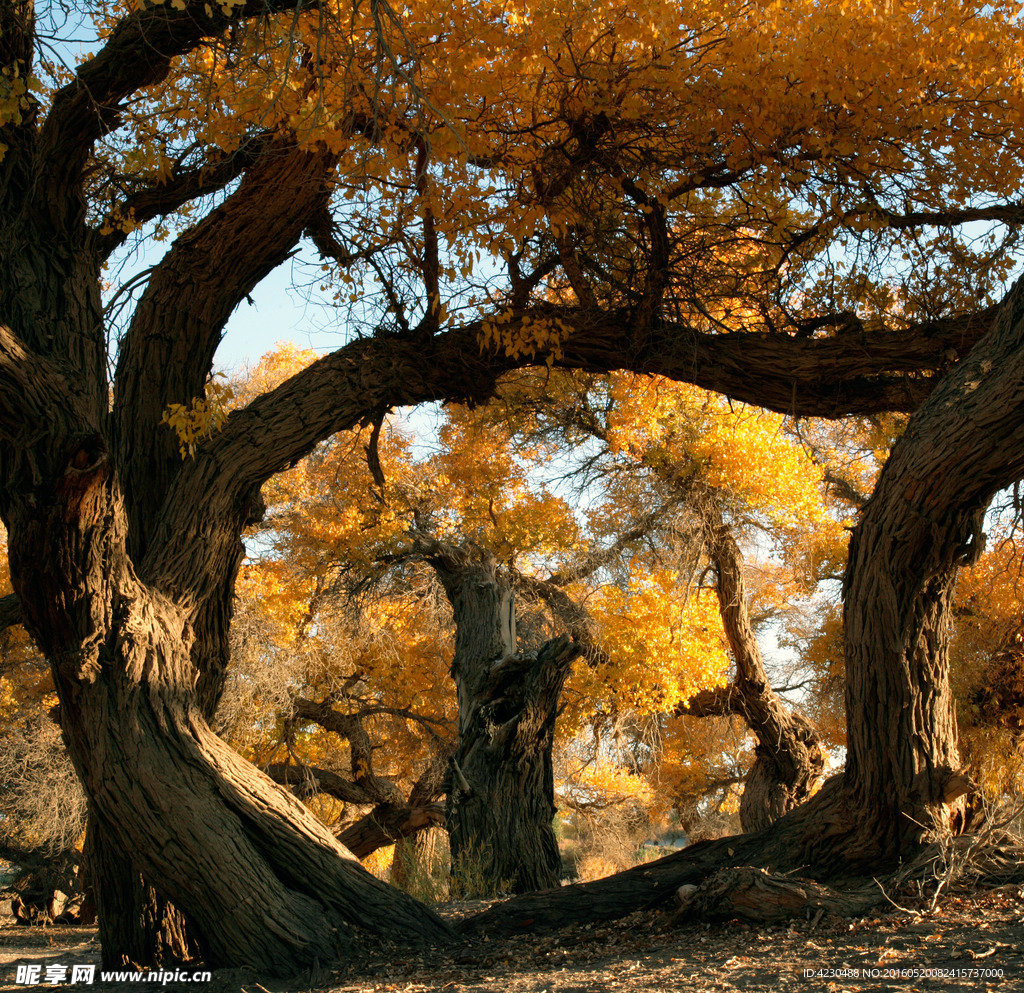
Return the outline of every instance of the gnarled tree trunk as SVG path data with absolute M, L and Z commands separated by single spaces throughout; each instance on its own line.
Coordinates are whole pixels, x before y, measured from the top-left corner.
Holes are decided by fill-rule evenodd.
M 707 716 L 734 714 L 742 716 L 757 739 L 755 761 L 746 778 L 740 805 L 740 817 L 743 831 L 760 831 L 809 798 L 820 784 L 824 766 L 824 754 L 816 730 L 808 719 L 786 706 L 769 683 L 760 649 L 747 609 L 742 553 L 729 525 L 724 521 L 713 491 L 706 494 L 701 510 L 706 548 L 716 570 L 716 595 L 723 626 L 736 667 L 736 678 L 726 687 L 703 691 L 677 710 L 678 715 Z
M 769 684 L 758 642 L 749 618 L 743 574 L 743 556 L 732 532 L 715 507 L 707 524 L 708 549 L 717 574 L 716 593 L 724 628 L 736 666 L 737 673 L 734 685 L 735 709 L 742 713 L 757 739 L 755 763 L 748 774 L 740 804 L 740 817 L 743 830 L 748 832 L 761 830 L 807 799 L 820 784 L 824 765 L 824 754 L 816 732 L 809 720 L 785 705 Z
M 456 628 L 456 645 L 452 671 L 458 691 L 459 741 L 453 760 L 447 814 L 452 860 L 453 884 L 465 895 L 490 895 L 500 890 L 527 892 L 559 885 L 561 862 L 552 823 L 555 813 L 552 753 L 555 722 L 563 684 L 581 648 L 564 638 L 546 642 L 538 651 L 516 654 L 515 621 L 512 591 L 490 553 L 478 548 L 456 548 L 433 541 L 422 549 L 437 573 L 453 606 Z
M 27 502 L 5 491 L 12 571 L 30 632 L 51 659 L 60 698 L 62 729 L 102 832 L 156 890 L 182 912 L 207 964 L 215 966 L 244 962 L 269 973 L 286 974 L 341 954 L 357 941 L 355 929 L 408 938 L 442 937 L 447 931 L 435 916 L 411 899 L 374 879 L 302 805 L 226 746 L 207 726 L 196 699 L 191 630 L 186 610 L 137 578 L 125 552 L 126 529 L 117 478 L 100 437 L 72 437 L 67 455 L 37 450 L 35 466 L 45 479 Z
M 179 911 L 145 882 L 125 854 L 117 839 L 110 834 L 99 819 L 92 815 L 89 820 L 83 856 L 85 860 L 87 885 L 95 903 L 104 968 L 112 969 L 127 966 L 146 967 L 178 963 L 195 958 L 199 953 L 189 938 L 187 922 Z
M 950 604 L 958 568 L 975 562 L 984 549 L 984 514 L 994 494 L 1024 473 L 1024 283 L 1018 282 L 1008 294 L 992 332 L 946 377 L 911 420 L 892 453 L 851 540 L 844 592 L 844 632 L 847 679 L 848 757 L 846 776 L 849 820 L 844 856 L 857 865 L 898 860 L 925 842 L 957 832 L 963 828 L 964 797 L 972 787 L 959 759 L 955 713 L 949 679 Z

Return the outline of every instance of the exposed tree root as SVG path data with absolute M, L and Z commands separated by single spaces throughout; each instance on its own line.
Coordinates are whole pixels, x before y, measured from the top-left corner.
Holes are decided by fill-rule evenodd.
M 723 869 L 712 874 L 700 885 L 683 885 L 676 893 L 682 905 L 674 919 L 681 922 L 697 919 L 711 921 L 738 918 L 760 922 L 769 922 L 800 916 L 810 917 L 829 912 L 844 916 L 859 915 L 886 900 L 878 885 L 871 883 L 848 890 L 833 890 L 813 881 L 793 876 L 775 875 L 759 868 L 746 866 Z
M 462 933 L 501 935 L 558 930 L 567 926 L 618 919 L 643 908 L 670 907 L 675 897 L 684 901 L 679 917 L 716 919 L 738 917 L 761 921 L 826 912 L 857 917 L 880 904 L 904 901 L 931 908 L 953 883 L 974 887 L 1024 881 L 1024 843 L 1004 832 L 990 831 L 953 838 L 921 848 L 914 857 L 878 876 L 840 877 L 837 856 L 819 863 L 800 863 L 807 850 L 799 841 L 816 826 L 831 825 L 839 853 L 852 830 L 839 830 L 843 806 L 840 780 L 834 780 L 811 801 L 762 832 L 695 844 L 663 859 L 592 882 L 548 890 L 511 899 L 461 923 Z

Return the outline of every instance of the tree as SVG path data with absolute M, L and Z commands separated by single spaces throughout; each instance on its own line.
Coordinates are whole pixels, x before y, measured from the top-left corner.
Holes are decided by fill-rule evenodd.
M 792 598 L 815 585 L 827 564 L 842 561 L 844 550 L 840 523 L 823 503 L 824 472 L 784 433 L 784 419 L 764 412 L 727 405 L 699 391 L 654 379 L 646 383 L 621 374 L 606 382 L 581 378 L 539 414 L 572 439 L 583 437 L 601 442 L 602 450 L 587 454 L 588 470 L 614 488 L 618 502 L 626 502 L 627 487 L 638 488 L 651 501 L 674 502 L 683 519 L 670 522 L 676 533 L 690 531 L 691 539 L 682 556 L 695 576 L 711 567 L 715 575 L 714 594 L 736 673 L 729 685 L 709 686 L 667 702 L 679 715 L 704 716 L 735 714 L 744 717 L 758 741 L 756 760 L 749 773 L 739 809 L 744 830 L 758 830 L 808 798 L 821 782 L 825 758 L 817 731 L 806 717 L 788 708 L 770 686 L 749 610 L 739 538 L 756 529 L 788 564 L 774 579 L 785 587 L 778 599 Z M 666 556 L 670 540 L 656 555 Z
M 788 5 L 660 8 L 650 19 L 628 4 L 527 6 L 500 17 L 489 4 L 419 9 L 406 21 L 390 10 L 262 0 L 95 5 L 103 39 L 74 72 L 38 56 L 36 4 L 17 0 L 0 7 L 0 279 L 0 514 L 9 531 L 12 580 L 27 630 L 50 661 L 65 735 L 105 845 L 133 853 L 131 873 L 110 866 L 101 903 L 107 960 L 156 954 L 130 945 L 131 915 L 118 911 L 137 874 L 179 909 L 206 961 L 285 973 L 344 951 L 363 933 L 444 938 L 434 915 L 368 876 L 300 804 L 238 757 L 208 729 L 227 663 L 231 598 L 245 524 L 260 515 L 259 487 L 325 438 L 401 404 L 489 397 L 499 374 L 533 362 L 659 373 L 790 414 L 833 416 L 886 409 L 917 411 L 853 537 L 845 598 L 850 760 L 844 787 L 802 807 L 805 860 L 875 865 L 950 824 L 960 783 L 948 689 L 944 623 L 955 568 L 979 547 L 980 512 L 993 491 L 1019 475 L 1019 289 L 994 311 L 1015 233 L 993 229 L 993 243 L 970 243 L 954 229 L 969 220 L 1019 220 L 1019 21 L 999 4 Z M 369 320 L 371 329 L 214 426 L 205 397 L 213 353 L 227 317 L 257 282 L 289 256 L 306 230 L 341 285 L 375 271 L 386 311 Z M 119 328 L 103 308 L 104 265 L 137 228 L 177 234 Z M 457 277 L 485 252 L 505 269 L 467 299 Z M 161 420 L 172 404 L 195 415 L 189 459 Z M 846 277 L 828 260 L 843 238 L 864 263 Z M 910 257 L 891 282 L 875 280 L 872 267 L 892 251 Z M 839 795 L 840 828 L 821 831 Z M 108 334 L 117 338 L 117 367 L 108 374 Z
M 735 538 L 719 515 L 713 509 L 707 512 L 708 551 L 717 575 L 716 593 L 737 671 L 735 680 L 725 691 L 692 700 L 682 712 L 692 714 L 741 713 L 758 739 L 755 762 L 747 775 L 739 809 L 743 831 L 759 831 L 808 799 L 822 782 L 825 758 L 818 731 L 805 716 L 787 707 L 770 686 L 761 652 L 749 617 L 743 578 L 743 557 Z
M 450 706 L 444 699 L 446 681 L 436 669 L 442 653 L 448 658 L 459 717 L 447 794 L 453 880 L 459 890 L 490 894 L 503 890 L 526 891 L 558 885 L 562 869 L 551 821 L 556 811 L 552 749 L 556 714 L 567 707 L 561 696 L 573 660 L 583 652 L 607 674 L 618 665 L 594 644 L 593 621 L 579 600 L 601 592 L 594 573 L 615 564 L 632 542 L 649 541 L 665 512 L 614 510 L 610 501 L 589 535 L 577 524 L 564 501 L 549 493 L 540 479 L 551 444 L 512 435 L 508 418 L 486 407 L 471 411 L 451 404 L 440 423 L 430 456 L 411 459 L 411 443 L 392 425 L 371 434 L 371 444 L 340 435 L 275 484 L 269 494 L 265 529 L 275 549 L 260 565 L 266 584 L 256 600 L 267 617 L 293 616 L 276 640 L 290 656 L 318 647 L 323 660 L 288 670 L 304 694 L 326 699 L 323 706 L 289 698 L 283 713 L 314 721 L 348 739 L 355 787 L 317 769 L 265 766 L 280 781 L 314 784 L 344 801 L 365 800 L 371 749 L 367 739 L 357 755 L 350 729 L 358 717 L 383 710 L 424 719 L 431 699 L 434 720 Z M 703 687 L 708 665 L 696 665 L 696 655 L 667 651 L 655 670 L 644 659 L 619 674 L 619 707 L 663 704 L 663 692 L 650 693 L 650 684 L 678 681 Z M 354 648 L 356 633 L 332 637 L 333 619 L 370 593 L 397 618 L 391 656 L 400 661 L 368 660 Z M 604 624 L 631 628 L 633 642 L 683 627 L 671 599 L 655 586 L 647 622 L 641 624 L 635 606 L 608 598 L 602 609 Z M 417 604 L 431 601 L 424 562 L 443 590 L 452 615 L 431 623 Z M 574 690 L 593 709 L 606 697 L 596 680 Z M 425 648 L 436 655 L 432 688 L 417 678 Z M 252 378 L 289 360 L 287 348 L 263 360 Z M 450 652 L 436 628 L 451 623 L 455 645 Z M 364 451 L 379 481 L 371 495 Z M 383 708 L 364 699 L 368 691 L 376 694 Z M 585 648 L 567 643 L 565 635 L 581 640 Z M 347 687 L 363 686 L 361 701 Z M 409 829 L 430 822 L 408 820 Z M 330 651 L 328 641 L 348 649 Z M 388 746 L 392 761 L 400 746 Z M 543 621 L 538 607 L 553 615 Z

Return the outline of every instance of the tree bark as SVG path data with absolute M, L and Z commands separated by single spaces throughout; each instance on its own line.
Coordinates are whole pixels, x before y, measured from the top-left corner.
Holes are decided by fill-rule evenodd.
M 455 548 L 434 542 L 426 551 L 454 609 L 457 642 L 451 671 L 458 690 L 459 740 L 452 767 L 447 814 L 452 860 L 453 885 L 464 896 L 488 896 L 505 889 L 519 893 L 559 885 L 561 862 L 552 824 L 555 813 L 552 749 L 555 722 L 561 692 L 573 661 L 582 651 L 565 638 L 547 642 L 536 652 L 516 654 L 515 619 L 512 590 L 489 552 L 476 548 Z
M 423 806 L 416 806 L 393 804 L 379 804 L 372 811 L 338 834 L 338 841 L 361 860 L 378 849 L 412 837 L 427 828 L 445 826 L 445 807 L 441 804 L 431 804 Z
M 789 875 L 773 875 L 762 869 L 751 867 L 735 867 L 715 872 L 699 885 L 682 888 L 684 892 L 676 891 L 682 906 L 675 916 L 675 921 L 719 921 L 739 918 L 760 923 L 767 923 L 804 916 L 813 911 L 819 915 L 827 911 L 844 916 L 860 915 L 886 901 L 885 894 L 873 880 L 869 886 L 847 891 L 834 891 L 813 881 Z
M 204 960 L 212 966 L 246 964 L 270 974 L 288 974 L 335 957 L 359 941 L 355 930 L 409 939 L 444 937 L 447 928 L 420 904 L 374 879 L 298 802 L 238 756 L 210 731 L 196 702 L 188 613 L 137 579 L 124 550 L 127 530 L 116 484 L 101 445 L 90 438 L 70 454 L 49 495 L 37 488 L 34 506 L 7 499 L 5 509 L 11 527 L 10 557 L 30 632 L 51 659 L 62 704 L 62 725 L 71 754 L 103 831 L 151 885 L 183 912 Z
M 943 381 L 910 420 L 906 432 L 897 442 L 852 536 L 844 590 L 844 629 L 847 688 L 848 757 L 846 775 L 848 821 L 808 849 L 817 858 L 825 843 L 848 864 L 870 866 L 898 860 L 928 841 L 962 829 L 965 795 L 970 788 L 958 755 L 956 721 L 949 681 L 948 646 L 951 596 L 958 569 L 977 560 L 984 548 L 984 514 L 994 494 L 1024 474 L 1024 284 L 1019 280 L 1006 297 L 993 329 Z
M 190 941 L 187 922 L 182 914 L 144 881 L 112 836 L 97 818 L 90 817 L 83 856 L 86 862 L 88 883 L 95 901 L 103 967 L 108 969 L 148 967 L 174 964 L 195 959 L 200 952 Z
M 414 784 L 405 803 L 380 803 L 370 813 L 353 824 L 338 836 L 338 840 L 361 859 L 381 847 L 408 839 L 419 839 L 421 835 L 432 834 L 431 828 L 445 829 L 447 825 L 445 804 L 435 802 L 449 791 L 449 765 L 455 750 L 455 742 L 435 739 L 432 749 L 431 762 Z M 395 849 L 395 861 L 401 862 L 400 851 L 408 852 L 408 847 L 398 844 Z M 393 874 L 392 881 L 398 883 Z
M 438 877 L 440 871 L 450 858 L 447 830 L 439 827 L 420 831 L 395 845 L 391 866 L 391 881 L 393 885 L 414 892 L 419 888 L 426 892 L 444 892 Z

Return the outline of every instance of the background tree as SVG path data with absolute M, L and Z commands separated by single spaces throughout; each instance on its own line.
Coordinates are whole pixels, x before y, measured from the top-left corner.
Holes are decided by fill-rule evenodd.
M 669 523 L 676 536 L 689 532 L 681 560 L 695 577 L 713 569 L 720 627 L 728 641 L 736 672 L 732 683 L 673 698 L 677 713 L 703 717 L 733 713 L 744 716 L 759 742 L 756 762 L 749 775 L 739 811 L 745 830 L 758 830 L 808 798 L 820 783 L 825 760 L 822 745 L 811 722 L 791 709 L 772 691 L 748 607 L 743 558 L 738 539 L 756 534 L 763 545 L 772 545 L 776 564 L 763 563 L 761 587 L 762 620 L 780 621 L 786 606 L 809 595 L 824 572 L 841 564 L 844 552 L 840 522 L 824 503 L 823 473 L 786 434 L 784 419 L 763 412 L 727 406 L 704 394 L 664 382 L 641 382 L 620 376 L 608 385 L 582 380 L 543 415 L 572 438 L 582 437 L 598 441 L 603 449 L 588 453 L 586 467 L 591 474 L 613 479 L 617 503 L 625 502 L 625 488 L 634 490 L 629 500 L 674 501 L 679 511 Z M 678 539 L 666 533 L 656 554 L 666 561 Z
M 642 513 L 638 523 L 608 509 L 604 523 L 614 540 L 604 548 L 605 535 L 588 536 L 593 549 L 574 562 L 571 555 L 583 534 L 564 501 L 545 490 L 541 477 L 552 446 L 524 439 L 517 444 L 504 425 L 486 412 L 449 407 L 436 435 L 436 450 L 413 462 L 411 442 L 392 427 L 371 434 L 375 440 L 365 448 L 380 482 L 376 494 L 369 494 L 362 442 L 340 437 L 281 480 L 273 489 L 264 526 L 275 550 L 262 564 L 269 581 L 260 600 L 273 615 L 280 597 L 292 597 L 295 623 L 318 631 L 303 644 L 321 641 L 332 625 L 331 615 L 348 611 L 354 589 L 368 590 L 389 613 L 405 612 L 405 645 L 394 637 L 395 664 L 351 667 L 332 653 L 328 681 L 369 684 L 392 699 L 391 708 L 422 708 L 423 699 L 395 700 L 396 688 L 416 687 L 417 647 L 408 640 L 416 633 L 440 661 L 443 651 L 454 676 L 460 722 L 447 805 L 453 869 L 460 886 L 491 892 L 504 888 L 530 890 L 559 884 L 561 866 L 551 822 L 555 813 L 552 744 L 568 664 L 581 650 L 554 636 L 560 631 L 584 638 L 591 622 L 582 606 L 560 588 L 570 581 L 589 581 L 599 567 L 613 561 L 631 541 L 646 540 L 658 514 Z M 428 622 L 415 602 L 428 596 L 430 580 L 415 563 L 425 563 L 448 598 L 455 641 L 452 655 L 438 633 L 431 643 Z M 647 683 L 680 678 L 683 666 L 696 664 L 696 653 L 664 659 L 656 671 L 644 675 L 641 665 L 631 669 L 632 679 Z M 671 600 L 664 601 L 660 615 L 652 597 L 647 629 L 679 626 Z M 327 713 L 306 700 L 300 716 L 323 724 Z M 283 349 L 256 369 L 255 380 L 291 354 Z M 601 659 L 609 673 L 616 664 L 591 646 L 592 664 Z M 635 615 L 633 638 L 643 639 L 648 632 Z M 332 696 L 320 676 L 315 696 Z M 433 694 L 444 693 L 435 665 Z M 685 678 L 702 687 L 703 670 Z M 270 766 L 275 778 L 296 773 Z M 553 615 L 547 623 L 537 616 L 545 606 Z M 315 601 L 306 606 L 304 591 L 312 589 Z M 548 568 L 556 568 L 555 578 L 542 579 Z M 516 636 L 516 615 L 524 631 Z
M 468 660 L 464 647 L 460 711 L 464 729 L 511 698 L 505 682 L 490 683 L 491 660 L 516 654 L 511 620 L 527 604 L 549 610 L 556 627 L 585 645 L 600 678 L 569 678 L 568 734 L 575 727 L 600 740 L 598 722 L 669 712 L 745 713 L 764 743 L 761 765 L 770 763 L 771 773 L 759 800 L 749 791 L 740 814 L 774 818 L 808 796 L 821 775 L 823 755 L 812 728 L 799 714 L 793 717 L 770 690 L 742 591 L 742 555 L 725 526 L 719 505 L 748 527 L 757 520 L 791 561 L 788 568 L 774 567 L 779 602 L 811 586 L 841 531 L 822 506 L 821 471 L 783 434 L 783 419 L 719 404 L 666 383 L 543 382 L 544 404 L 537 404 L 538 383 L 525 379 L 503 387 L 501 404 L 474 413 L 448 408 L 437 437 L 437 450 L 413 468 L 408 460 L 410 445 L 378 432 L 374 461 L 386 486 L 374 498 L 349 487 L 359 480 L 364 446 L 357 441 L 337 442 L 290 476 L 277 509 L 272 504 L 266 525 L 277 536 L 278 568 L 322 592 L 332 572 L 372 576 L 381 555 L 405 568 L 410 556 L 400 550 L 403 524 L 413 557 L 427 561 L 442 579 L 453 611 L 457 638 L 492 640 Z M 456 816 L 449 816 L 456 868 L 462 851 L 476 880 L 526 889 L 556 885 L 560 870 L 550 826 L 554 803 L 550 784 L 538 792 L 544 811 L 536 819 L 537 837 L 546 839 L 547 857 L 511 834 L 502 841 L 508 810 L 526 808 L 478 786 L 507 766 L 519 770 L 514 788 L 522 790 L 525 755 L 500 761 L 487 747 L 486 720 L 472 734 L 460 733 L 454 783 L 466 794 L 477 784 L 477 804 L 495 821 L 463 841 Z M 582 538 L 564 504 L 537 487 L 554 455 L 560 476 L 578 462 L 589 473 L 590 550 L 570 555 Z M 694 609 L 710 598 L 687 591 L 688 571 L 700 571 L 707 556 L 725 578 L 714 586 L 717 605 L 734 645 L 740 645 L 737 682 L 711 689 L 720 677 L 722 622 Z M 557 426 L 570 439 L 587 432 L 603 444 L 580 455 L 557 451 L 537 418 Z M 563 676 L 553 684 L 539 713 L 554 714 Z M 453 545 L 427 535 L 470 535 L 474 545 Z M 550 766 L 551 727 L 544 744 L 531 746 Z M 465 754 L 482 764 L 470 777 L 463 766 Z M 499 567 L 495 554 L 521 564 L 513 569 Z M 605 391 L 599 414 L 593 399 Z
M 85 799 L 60 738 L 57 701 L 47 663 L 38 653 L 20 625 L 12 624 L 0 630 L 0 858 L 14 866 L 17 874 L 9 881 L 15 915 L 23 921 L 50 920 L 74 909 L 81 896 L 81 846 L 86 814 Z M 0 577 L 10 598 L 5 539 L 0 554 Z

